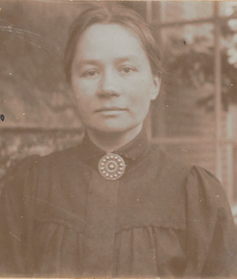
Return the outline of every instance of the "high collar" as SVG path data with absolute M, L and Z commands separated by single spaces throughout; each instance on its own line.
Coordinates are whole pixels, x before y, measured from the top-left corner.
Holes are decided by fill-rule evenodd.
M 134 161 L 143 155 L 148 146 L 148 141 L 146 133 L 144 129 L 142 129 L 142 131 L 131 141 L 122 147 L 112 152 L 118 154 L 123 157 L 125 161 Z M 80 148 L 81 150 L 80 154 L 82 161 L 93 162 L 93 161 L 97 164 L 101 157 L 103 157 L 106 153 L 105 151 L 101 149 L 92 142 L 89 137 L 87 133 L 86 132 Z

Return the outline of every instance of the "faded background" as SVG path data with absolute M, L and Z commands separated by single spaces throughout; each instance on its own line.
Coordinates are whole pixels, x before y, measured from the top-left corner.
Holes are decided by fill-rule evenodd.
M 235 214 L 237 201 L 237 38 L 237 2 L 163 2 L 126 2 L 122 4 L 130 6 L 142 14 L 154 27 L 154 31 L 163 53 L 163 61 L 165 69 L 161 94 L 153 104 L 148 124 L 150 139 L 178 157 L 204 167 L 212 172 L 221 180 Z M 82 137 L 83 129 L 74 107 L 68 98 L 62 62 L 64 49 L 67 38 L 67 31 L 70 24 L 86 4 L 78 1 L 8 1 L 0 1 L 0 114 L 5 116 L 4 121 L 0 120 L 0 179 L 4 176 L 6 169 L 14 161 L 36 153 L 42 155 L 77 144 Z

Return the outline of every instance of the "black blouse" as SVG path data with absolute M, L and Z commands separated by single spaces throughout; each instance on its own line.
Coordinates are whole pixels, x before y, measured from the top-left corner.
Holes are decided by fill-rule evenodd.
M 162 277 L 229 276 L 235 253 L 235 236 L 233 220 L 226 197 L 220 184 L 212 174 L 199 167 L 188 165 L 169 156 L 157 146 L 149 145 L 145 133 L 140 133 L 133 141 L 115 152 L 123 157 L 127 165 L 125 173 L 120 179 L 112 181 L 107 180 L 100 175 L 97 166 L 99 160 L 105 153 L 97 147 L 86 137 L 79 146 L 43 157 L 31 156 L 16 166 L 6 177 L 6 183 L 1 195 L 0 260 L 0 276 L 89 277 Z

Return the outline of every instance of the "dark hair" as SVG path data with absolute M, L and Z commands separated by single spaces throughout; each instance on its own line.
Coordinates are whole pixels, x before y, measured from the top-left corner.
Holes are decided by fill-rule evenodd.
M 71 26 L 69 37 L 66 47 L 65 52 L 64 68 L 67 81 L 70 82 L 71 76 L 71 69 L 76 49 L 77 44 L 81 36 L 86 29 L 91 26 L 95 24 L 109 24 L 111 23 L 118 24 L 128 29 L 137 35 L 140 39 L 142 43 L 143 48 L 146 53 L 151 66 L 152 72 L 154 75 L 159 76 L 162 69 L 160 59 L 160 53 L 158 45 L 152 34 L 151 26 L 149 26 L 139 14 L 132 9 L 128 8 L 121 4 L 113 3 L 109 3 L 108 2 L 101 4 L 93 4 L 78 16 Z

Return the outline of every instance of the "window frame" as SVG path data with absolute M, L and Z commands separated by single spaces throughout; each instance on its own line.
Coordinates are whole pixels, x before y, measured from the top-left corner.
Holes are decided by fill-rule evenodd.
M 226 190 L 227 196 L 231 205 L 234 205 L 234 188 L 233 158 L 231 155 L 231 151 L 237 144 L 237 138 L 229 139 L 222 136 L 222 107 L 221 74 L 222 70 L 221 63 L 220 25 L 229 20 L 237 18 L 236 14 L 229 16 L 220 16 L 220 6 L 219 2 L 215 1 L 212 2 L 213 8 L 213 15 L 210 17 L 198 19 L 167 22 L 161 22 L 160 10 L 160 2 L 156 2 L 156 8 L 152 7 L 154 6 L 153 1 L 148 1 L 146 4 L 146 10 L 147 21 L 158 29 L 159 29 L 158 36 L 161 30 L 164 30 L 168 27 L 178 27 L 188 25 L 197 25 L 205 23 L 209 23 L 213 24 L 214 35 L 214 88 L 215 100 L 214 104 L 215 122 L 215 132 L 213 137 L 196 137 L 190 136 L 168 137 L 164 135 L 156 137 L 152 137 L 152 121 L 158 121 L 153 119 L 148 122 L 151 127 L 148 127 L 149 137 L 152 143 L 157 144 L 166 145 L 190 143 L 193 144 L 208 144 L 213 143 L 215 146 L 215 175 L 221 182 L 223 179 L 223 169 L 221 147 L 225 146 L 229 148 L 227 159 L 227 181 Z M 156 13 L 155 19 L 154 21 L 154 15 Z

